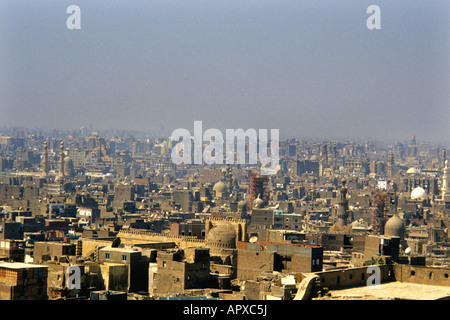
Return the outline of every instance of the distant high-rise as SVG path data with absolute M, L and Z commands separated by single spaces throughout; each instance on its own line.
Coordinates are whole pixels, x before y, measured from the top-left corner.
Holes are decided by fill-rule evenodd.
M 390 176 L 394 175 L 394 153 L 391 151 L 389 151 L 387 157 L 387 172 L 388 176 Z
M 446 150 L 446 149 L 447 148 L 443 147 L 442 146 L 440 154 L 442 163 L 442 165 L 441 163 L 442 167 L 445 167 L 445 163 L 447 159 Z
M 415 135 L 413 135 L 408 146 L 408 156 L 411 157 L 417 157 L 418 154 L 417 149 L 417 145 Z

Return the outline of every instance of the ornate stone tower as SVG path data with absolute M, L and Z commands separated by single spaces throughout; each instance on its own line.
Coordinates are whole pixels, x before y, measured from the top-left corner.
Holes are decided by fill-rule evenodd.
M 47 177 L 49 172 L 48 157 L 48 145 L 46 140 L 44 143 L 44 149 L 42 163 L 42 176 L 43 178 Z
M 64 142 L 61 142 L 60 147 L 59 164 L 59 170 L 56 179 L 58 181 L 60 181 L 64 179 Z
M 448 160 L 445 160 L 445 166 L 443 170 L 442 183 L 441 191 L 442 195 L 442 199 L 444 200 L 450 196 L 450 185 L 449 187 L 450 179 L 450 170 L 448 166 Z
M 342 186 L 340 190 L 338 205 L 337 212 L 337 216 L 338 218 L 336 222 L 336 225 L 340 227 L 345 226 L 347 222 L 348 214 L 348 201 L 347 196 L 348 190 L 346 186 L 346 181 L 344 178 L 342 181 Z

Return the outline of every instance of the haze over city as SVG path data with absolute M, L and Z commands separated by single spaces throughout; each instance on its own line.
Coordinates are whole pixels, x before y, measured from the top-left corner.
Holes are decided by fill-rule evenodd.
M 144 314 L 205 317 L 251 315 L 280 317 L 306 311 L 302 301 L 391 301 L 450 300 L 450 169 L 449 165 L 450 75 L 450 0 L 322 0 L 202 0 L 1 0 L 0 5 L 0 301 L 43 300 L 62 301 L 141 300 Z M 335 319 L 337 308 L 313 307 L 311 315 Z M 102 317 L 117 316 L 116 308 L 90 306 Z M 387 314 L 388 306 L 373 310 L 363 309 L 360 316 Z M 417 308 L 400 307 L 403 319 L 416 317 Z M 21 317 L 36 316 L 37 308 L 21 308 Z M 357 316 L 357 309 L 343 305 L 338 310 Z M 134 305 L 127 310 L 132 316 L 140 313 Z
M 295 1 L 76 1 L 81 10 L 81 30 L 67 30 L 67 8 L 74 1 L 31 1 L 3 0 L 0 5 L 0 74 L 0 126 L 21 126 L 31 128 L 77 129 L 92 124 L 95 129 L 160 130 L 168 134 L 178 127 L 192 130 L 194 120 L 203 120 L 205 128 L 278 128 L 282 137 L 308 137 L 391 141 L 408 140 L 415 134 L 419 140 L 448 144 L 449 94 L 449 35 L 450 25 L 448 1 L 375 1 L 324 2 Z M 367 6 L 377 4 L 381 10 L 381 30 L 369 30 L 366 26 Z

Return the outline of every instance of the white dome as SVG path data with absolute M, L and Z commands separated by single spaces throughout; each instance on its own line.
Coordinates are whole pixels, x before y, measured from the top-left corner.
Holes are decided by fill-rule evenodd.
M 420 173 L 420 170 L 417 169 L 413 167 L 409 168 L 406 172 L 408 174 L 416 174 Z
M 425 200 L 427 197 L 427 193 L 423 188 L 419 186 L 412 190 L 411 195 L 411 199 L 414 200 Z

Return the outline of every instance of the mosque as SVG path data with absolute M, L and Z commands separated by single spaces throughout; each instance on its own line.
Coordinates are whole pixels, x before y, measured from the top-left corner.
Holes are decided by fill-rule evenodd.
M 57 173 L 55 178 L 55 182 L 60 182 L 64 181 L 67 177 L 74 177 L 75 173 L 73 160 L 68 156 L 64 156 L 64 142 L 61 142 L 60 146 L 59 163 L 58 173 Z M 42 157 L 42 172 L 41 176 L 44 178 L 49 178 L 49 172 L 48 149 L 48 144 L 46 140 L 44 143 L 44 151 Z

